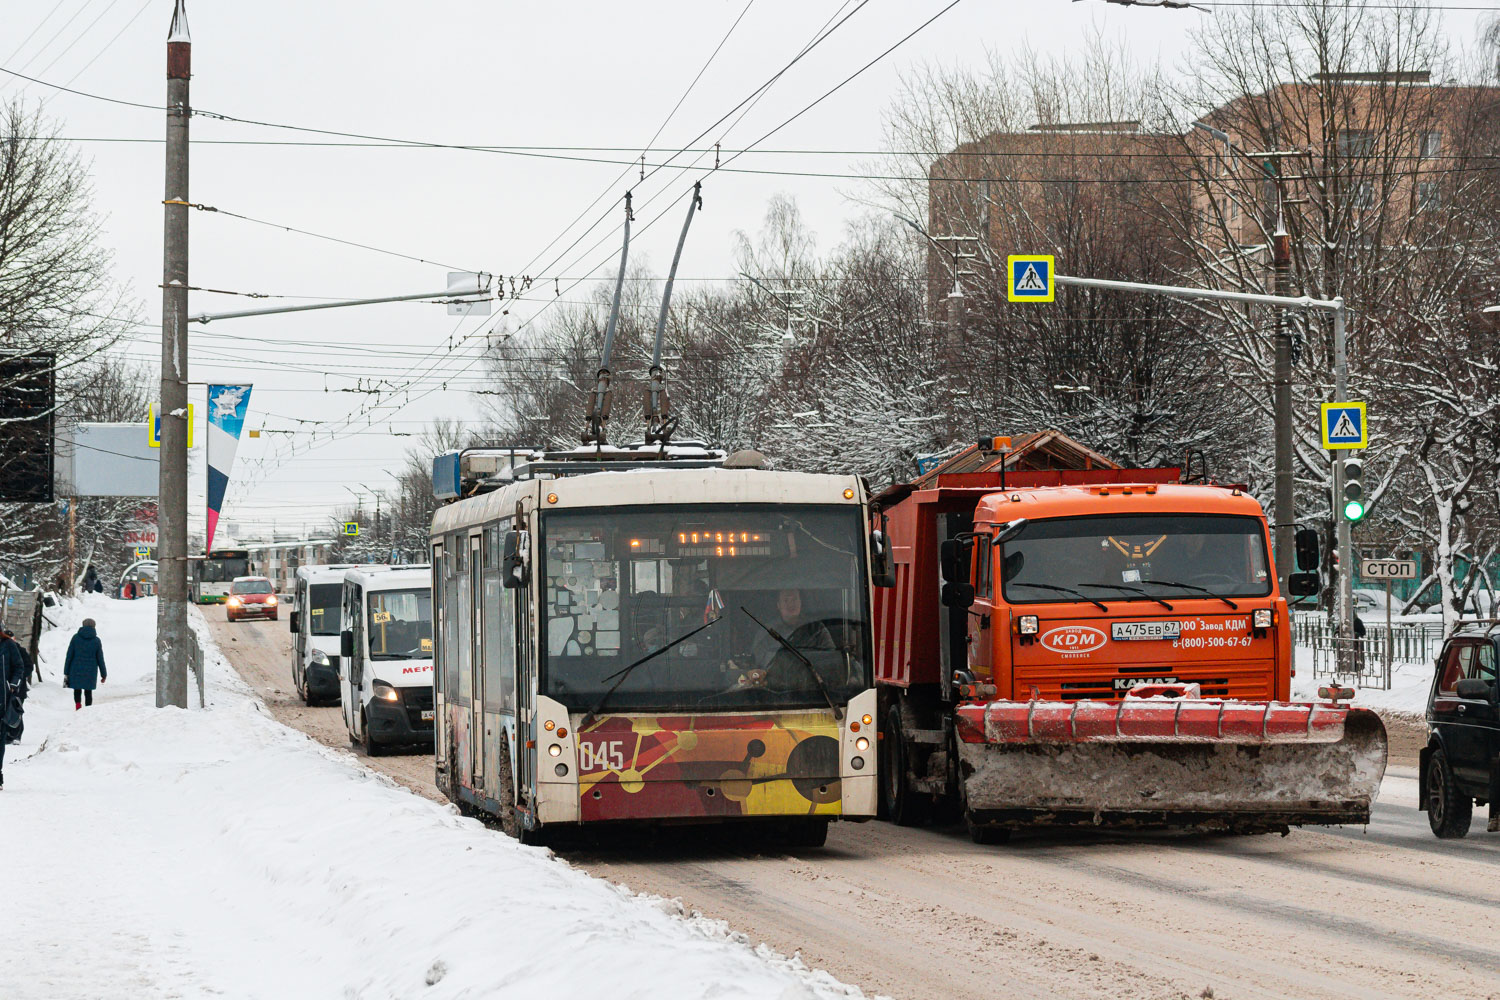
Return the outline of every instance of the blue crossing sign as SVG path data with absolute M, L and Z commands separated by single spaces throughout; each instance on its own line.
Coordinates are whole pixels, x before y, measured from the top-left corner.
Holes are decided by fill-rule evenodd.
M 1368 428 L 1365 402 L 1360 401 L 1321 403 L 1321 421 L 1322 444 L 1325 449 L 1362 449 L 1368 447 Z
M 1055 258 L 1050 255 L 1009 255 L 1007 259 L 1008 287 L 1008 299 L 1012 302 L 1053 302 L 1055 298 Z

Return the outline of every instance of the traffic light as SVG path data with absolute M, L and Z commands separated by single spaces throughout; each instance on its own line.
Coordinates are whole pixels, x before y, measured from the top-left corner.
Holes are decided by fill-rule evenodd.
M 1361 479 L 1363 470 L 1362 458 L 1350 457 L 1343 460 L 1343 487 L 1342 491 L 1343 509 L 1343 517 L 1350 522 L 1359 522 L 1366 515 L 1366 503 Z

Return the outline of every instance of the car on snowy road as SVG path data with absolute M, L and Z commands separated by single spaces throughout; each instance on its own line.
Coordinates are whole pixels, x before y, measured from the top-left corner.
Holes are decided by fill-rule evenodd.
M 1427 812 L 1434 835 L 1446 839 L 1463 837 L 1470 829 L 1473 805 L 1493 802 L 1500 793 L 1500 716 L 1500 684 L 1496 669 L 1500 662 L 1500 636 L 1495 627 L 1468 627 L 1447 640 L 1439 657 L 1426 713 L 1430 741 L 1420 756 L 1418 808 Z
M 262 618 L 274 621 L 278 619 L 278 599 L 274 592 L 274 588 L 268 577 L 242 576 L 232 580 L 225 603 L 227 620 L 231 623 L 249 618 Z

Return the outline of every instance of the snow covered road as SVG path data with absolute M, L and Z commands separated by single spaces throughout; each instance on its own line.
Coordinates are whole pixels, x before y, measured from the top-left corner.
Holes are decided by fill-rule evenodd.
M 9 749 L 0 809 L 0 838 L 8 852 L 0 882 L 0 996 L 6 1000 L 163 997 L 330 998 L 544 996 L 812 998 L 859 994 L 764 949 L 758 953 L 714 921 L 682 918 L 673 904 L 637 898 L 422 798 L 269 718 L 247 686 L 215 655 L 208 662 L 209 711 L 156 710 L 152 693 L 154 601 L 118 602 L 91 595 L 83 604 L 62 608 L 63 626 L 43 639 L 49 679 L 30 696 L 25 744 Z M 97 618 L 110 672 L 93 708 L 77 713 L 56 680 L 68 636 L 84 614 Z

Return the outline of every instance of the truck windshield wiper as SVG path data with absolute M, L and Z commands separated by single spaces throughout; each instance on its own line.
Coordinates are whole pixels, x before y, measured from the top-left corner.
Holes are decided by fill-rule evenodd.
M 1148 582 L 1169 586 L 1173 586 L 1200 593 L 1224 602 L 1232 609 L 1238 610 L 1238 604 L 1226 596 L 1218 594 L 1206 588 L 1196 585 L 1173 581 L 1157 580 L 1152 580 Z
M 1008 587 L 1021 586 L 1054 591 L 1073 595 L 1098 607 L 1103 611 L 1108 612 L 1108 607 L 1103 603 L 1073 588 L 1039 583 L 1011 581 L 1004 586 Z
M 666 644 L 648 652 L 623 668 L 604 678 L 605 682 L 615 678 L 615 683 L 608 689 L 598 702 L 585 716 L 578 728 L 581 730 L 587 727 L 604 708 L 608 701 L 635 669 L 640 666 L 711 626 L 721 619 L 716 617 Z
M 1140 594 L 1147 599 L 1160 604 L 1168 610 L 1173 610 L 1173 606 L 1164 599 L 1150 594 L 1143 589 L 1126 584 L 1105 584 L 1079 583 L 1078 587 L 1103 588 L 1111 588 L 1127 592 Z
M 832 697 L 816 668 L 806 656 L 778 632 L 758 619 L 744 607 L 740 606 L 742 611 L 802 664 L 813 679 L 817 687 L 832 711 L 836 721 L 841 721 L 844 715 Z

